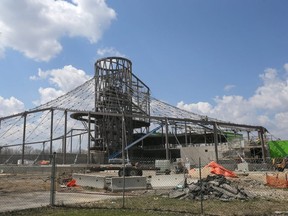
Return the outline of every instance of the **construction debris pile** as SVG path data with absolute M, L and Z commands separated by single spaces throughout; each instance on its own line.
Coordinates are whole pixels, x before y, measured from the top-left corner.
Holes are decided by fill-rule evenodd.
M 187 184 L 183 184 L 182 188 L 178 187 L 173 190 L 169 193 L 169 197 L 171 198 L 188 199 L 199 200 L 202 198 L 203 200 L 212 199 L 218 199 L 223 201 L 227 201 L 235 199 L 239 199 L 244 200 L 254 198 L 254 196 L 243 189 L 238 187 L 238 185 L 233 185 L 233 183 L 227 179 L 222 175 L 208 175 L 207 177 L 197 181 L 196 183 Z

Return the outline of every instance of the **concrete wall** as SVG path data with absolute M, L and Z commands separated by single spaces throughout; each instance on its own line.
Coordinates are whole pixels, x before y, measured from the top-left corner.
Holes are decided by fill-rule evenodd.
M 196 146 L 194 147 L 182 147 L 180 151 L 181 153 L 181 159 L 182 157 L 183 161 L 186 161 L 186 157 L 187 158 L 192 166 L 199 166 L 199 156 L 201 159 L 201 164 L 202 166 L 208 164 L 210 161 L 215 160 L 216 160 L 215 151 L 215 147 L 213 146 Z

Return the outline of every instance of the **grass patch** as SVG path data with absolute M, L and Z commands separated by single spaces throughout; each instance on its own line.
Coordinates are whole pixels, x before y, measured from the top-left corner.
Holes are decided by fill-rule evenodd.
M 86 203 L 70 206 L 49 207 L 4 213 L 0 215 L 9 216 L 15 215 L 30 216 L 34 216 L 39 215 L 44 216 L 53 215 L 60 216 L 64 215 L 79 216 L 101 215 L 106 216 L 113 216 L 117 215 L 134 216 L 134 215 L 141 216 L 165 215 L 169 216 L 188 215 L 201 215 L 201 205 L 200 201 L 190 200 L 171 199 L 166 197 L 153 195 L 148 195 L 146 196 L 140 196 L 125 198 L 124 203 L 124 209 L 123 207 L 123 199 L 104 200 L 106 201 Z M 203 206 L 204 214 L 208 215 L 275 215 L 275 211 L 288 213 L 287 200 L 281 200 L 253 199 L 251 200 L 236 200 L 225 202 L 218 200 L 203 200 Z

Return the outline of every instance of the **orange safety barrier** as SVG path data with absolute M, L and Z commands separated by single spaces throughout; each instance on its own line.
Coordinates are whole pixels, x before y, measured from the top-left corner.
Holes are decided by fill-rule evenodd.
M 237 178 L 238 177 L 234 172 L 227 169 L 220 165 L 214 161 L 212 161 L 207 165 L 206 166 L 206 167 L 210 167 L 211 169 L 211 173 L 226 176 L 224 177 L 228 177 Z
M 279 176 L 278 174 L 271 176 L 269 176 L 266 172 L 266 182 L 268 186 L 279 188 L 288 188 L 288 183 L 287 172 L 284 177 L 284 174 L 283 176 Z

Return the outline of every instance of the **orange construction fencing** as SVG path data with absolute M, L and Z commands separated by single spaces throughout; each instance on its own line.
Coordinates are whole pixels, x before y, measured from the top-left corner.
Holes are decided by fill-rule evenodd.
M 271 176 L 266 173 L 266 182 L 268 186 L 279 188 L 288 188 L 288 183 L 287 172 L 284 176 L 284 174 L 280 176 L 279 176 L 278 172 L 275 176 L 275 174 Z

